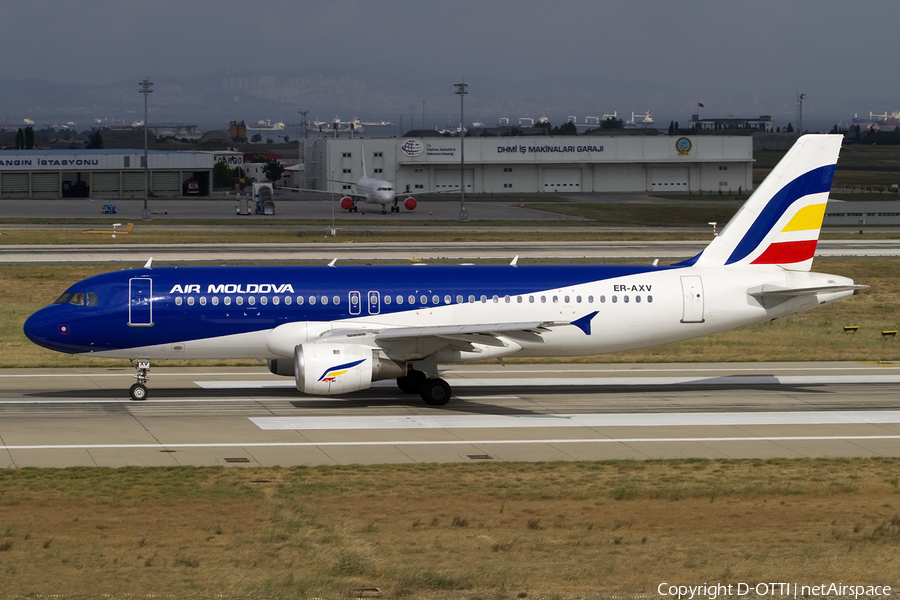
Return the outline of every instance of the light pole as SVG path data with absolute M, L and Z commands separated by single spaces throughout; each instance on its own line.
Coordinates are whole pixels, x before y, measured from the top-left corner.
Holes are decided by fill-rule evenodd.
M 307 117 L 309 110 L 300 110 L 301 120 L 300 127 L 301 131 L 298 137 L 298 169 L 297 186 L 300 187 L 300 173 L 301 164 L 302 162 L 304 171 L 303 175 L 303 187 L 305 187 L 308 183 L 304 157 L 303 153 L 304 139 L 307 135 L 308 127 Z
M 151 220 L 151 216 L 148 207 L 148 192 L 149 182 L 148 159 L 148 96 L 152 91 L 152 87 L 153 83 L 147 78 L 139 83 L 140 91 L 144 96 L 144 199 L 142 215 L 142 220 L 147 221 Z
M 467 221 L 467 212 L 465 206 L 465 199 L 464 142 L 464 97 L 467 93 L 467 84 L 463 83 L 452 84 L 457 88 L 456 94 L 460 96 L 461 105 L 460 114 L 460 126 L 459 130 L 460 140 L 460 169 L 461 191 L 461 200 L 459 216 L 459 221 Z

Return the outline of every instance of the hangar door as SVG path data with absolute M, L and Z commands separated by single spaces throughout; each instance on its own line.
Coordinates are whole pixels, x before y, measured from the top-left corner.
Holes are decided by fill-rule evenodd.
M 434 172 L 435 190 L 447 190 L 454 189 L 459 190 L 460 180 L 460 173 L 459 169 L 454 170 L 448 169 L 436 169 Z M 464 173 L 465 188 L 467 192 L 472 192 L 474 181 L 474 170 L 466 169 Z
M 663 192 L 685 192 L 689 191 L 689 167 L 655 167 L 650 169 L 650 191 Z
M 566 169 L 558 168 L 545 168 L 542 173 L 542 191 L 547 192 L 580 192 L 582 189 L 582 172 L 580 168 L 570 168 Z
M 92 176 L 92 192 L 94 196 L 103 197 L 114 197 L 119 195 L 120 191 L 119 176 L 119 172 L 94 172 Z
M 32 197 L 39 198 L 56 198 L 60 197 L 60 178 L 58 172 L 32 172 Z

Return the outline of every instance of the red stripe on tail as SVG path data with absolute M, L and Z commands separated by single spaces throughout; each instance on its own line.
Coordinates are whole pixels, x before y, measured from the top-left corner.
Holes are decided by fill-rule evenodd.
M 789 264 L 802 262 L 813 258 L 817 245 L 817 240 L 806 240 L 800 241 L 772 243 L 766 249 L 760 256 L 751 262 L 751 264 Z

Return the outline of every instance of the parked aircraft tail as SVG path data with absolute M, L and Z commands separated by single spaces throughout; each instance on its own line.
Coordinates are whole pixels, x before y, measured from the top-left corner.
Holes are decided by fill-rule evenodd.
M 778 266 L 789 271 L 809 271 L 816 248 L 842 139 L 842 135 L 826 134 L 809 134 L 801 137 L 760 185 L 722 231 L 702 253 L 687 262 L 701 266 L 752 265 Z
M 361 162 L 362 174 L 362 178 L 366 178 L 367 174 L 365 162 L 365 147 L 362 143 L 361 146 Z

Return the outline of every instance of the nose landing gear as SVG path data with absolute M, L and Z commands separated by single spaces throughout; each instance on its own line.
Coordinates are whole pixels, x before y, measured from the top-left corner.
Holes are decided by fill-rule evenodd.
M 147 396 L 148 390 L 146 385 L 149 377 L 148 373 L 150 368 L 150 363 L 149 359 L 138 359 L 136 368 L 137 372 L 133 377 L 137 380 L 131 387 L 129 392 L 132 400 L 139 401 L 145 400 Z

